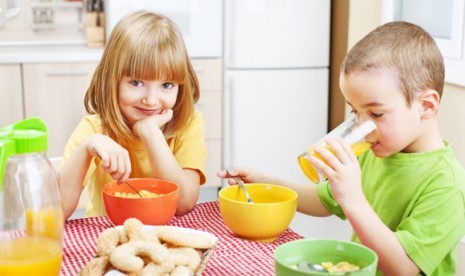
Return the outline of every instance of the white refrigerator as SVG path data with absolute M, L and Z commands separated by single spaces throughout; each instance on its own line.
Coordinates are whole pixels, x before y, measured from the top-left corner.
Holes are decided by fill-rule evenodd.
M 298 165 L 297 156 L 309 147 L 327 132 L 328 114 L 329 55 L 330 41 L 330 0 L 225 0 L 224 94 L 224 162 L 225 166 L 245 165 L 294 182 L 308 182 Z

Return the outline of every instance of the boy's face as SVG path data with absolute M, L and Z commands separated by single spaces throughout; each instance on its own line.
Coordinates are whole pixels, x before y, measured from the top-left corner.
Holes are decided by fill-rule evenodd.
M 386 157 L 398 152 L 416 152 L 420 146 L 418 140 L 421 135 L 421 110 L 418 102 L 415 98 L 409 108 L 404 95 L 397 84 L 398 80 L 386 74 L 367 72 L 358 72 L 352 73 L 348 76 L 341 74 L 340 79 L 340 86 L 346 101 L 357 116 L 362 116 L 371 118 L 378 128 L 380 135 L 378 142 L 373 145 L 372 150 L 375 155 L 379 157 Z

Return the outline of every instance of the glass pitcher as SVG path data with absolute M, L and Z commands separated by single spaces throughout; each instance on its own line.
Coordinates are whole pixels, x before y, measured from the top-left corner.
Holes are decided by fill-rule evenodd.
M 48 146 L 48 135 L 46 123 L 37 118 L 30 118 L 0 129 L 0 275 L 59 275 L 62 257 L 62 239 L 64 219 L 56 174 L 45 153 Z

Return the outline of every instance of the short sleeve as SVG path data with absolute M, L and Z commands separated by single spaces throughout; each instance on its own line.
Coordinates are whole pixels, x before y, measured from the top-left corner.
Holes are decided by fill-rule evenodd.
M 342 210 L 342 209 L 334 198 L 328 181 L 326 181 L 321 183 L 317 184 L 317 192 L 320 199 L 323 204 L 328 211 L 342 219 L 346 220 L 346 217 Z
M 69 159 L 70 157 L 82 141 L 82 140 L 90 135 L 98 133 L 102 133 L 100 125 L 100 120 L 98 119 L 98 115 L 92 115 L 90 116 L 85 116 L 74 130 L 68 140 L 64 150 L 62 163 Z M 83 185 L 86 183 L 91 174 L 95 170 L 96 166 L 92 161 L 84 180 Z
M 462 195 L 457 187 L 445 187 L 443 188 L 434 190 L 424 195 L 416 202 L 414 207 L 408 217 L 404 218 L 398 226 L 395 232 L 404 249 L 412 260 L 420 267 L 423 272 L 429 275 L 438 268 L 439 263 L 448 261 L 447 257 L 450 252 L 450 249 L 456 247 L 457 242 L 462 236 L 465 231 L 465 226 L 463 216 L 464 205 Z
M 191 120 L 190 124 L 182 134 L 170 141 L 170 147 L 172 148 L 174 156 L 181 167 L 196 170 L 200 173 L 200 183 L 203 184 L 206 182 L 205 172 L 207 152 L 204 135 L 204 122 L 202 114 L 198 111 L 196 111 L 192 120 Z

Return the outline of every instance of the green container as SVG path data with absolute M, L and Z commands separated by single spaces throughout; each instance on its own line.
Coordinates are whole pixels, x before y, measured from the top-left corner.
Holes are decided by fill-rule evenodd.
M 341 262 L 348 262 L 351 264 L 359 266 L 361 270 L 356 272 L 348 272 L 342 275 L 371 276 L 376 275 L 378 258 L 375 252 L 369 248 L 360 244 L 346 241 L 330 239 L 303 239 L 286 243 L 279 246 L 274 253 L 275 265 L 275 275 L 282 276 L 322 275 L 338 275 L 338 274 L 326 272 L 319 272 L 303 271 L 298 269 L 297 265 L 302 262 L 308 262 L 316 264 L 320 264 L 323 262 L 331 262 L 334 264 Z

